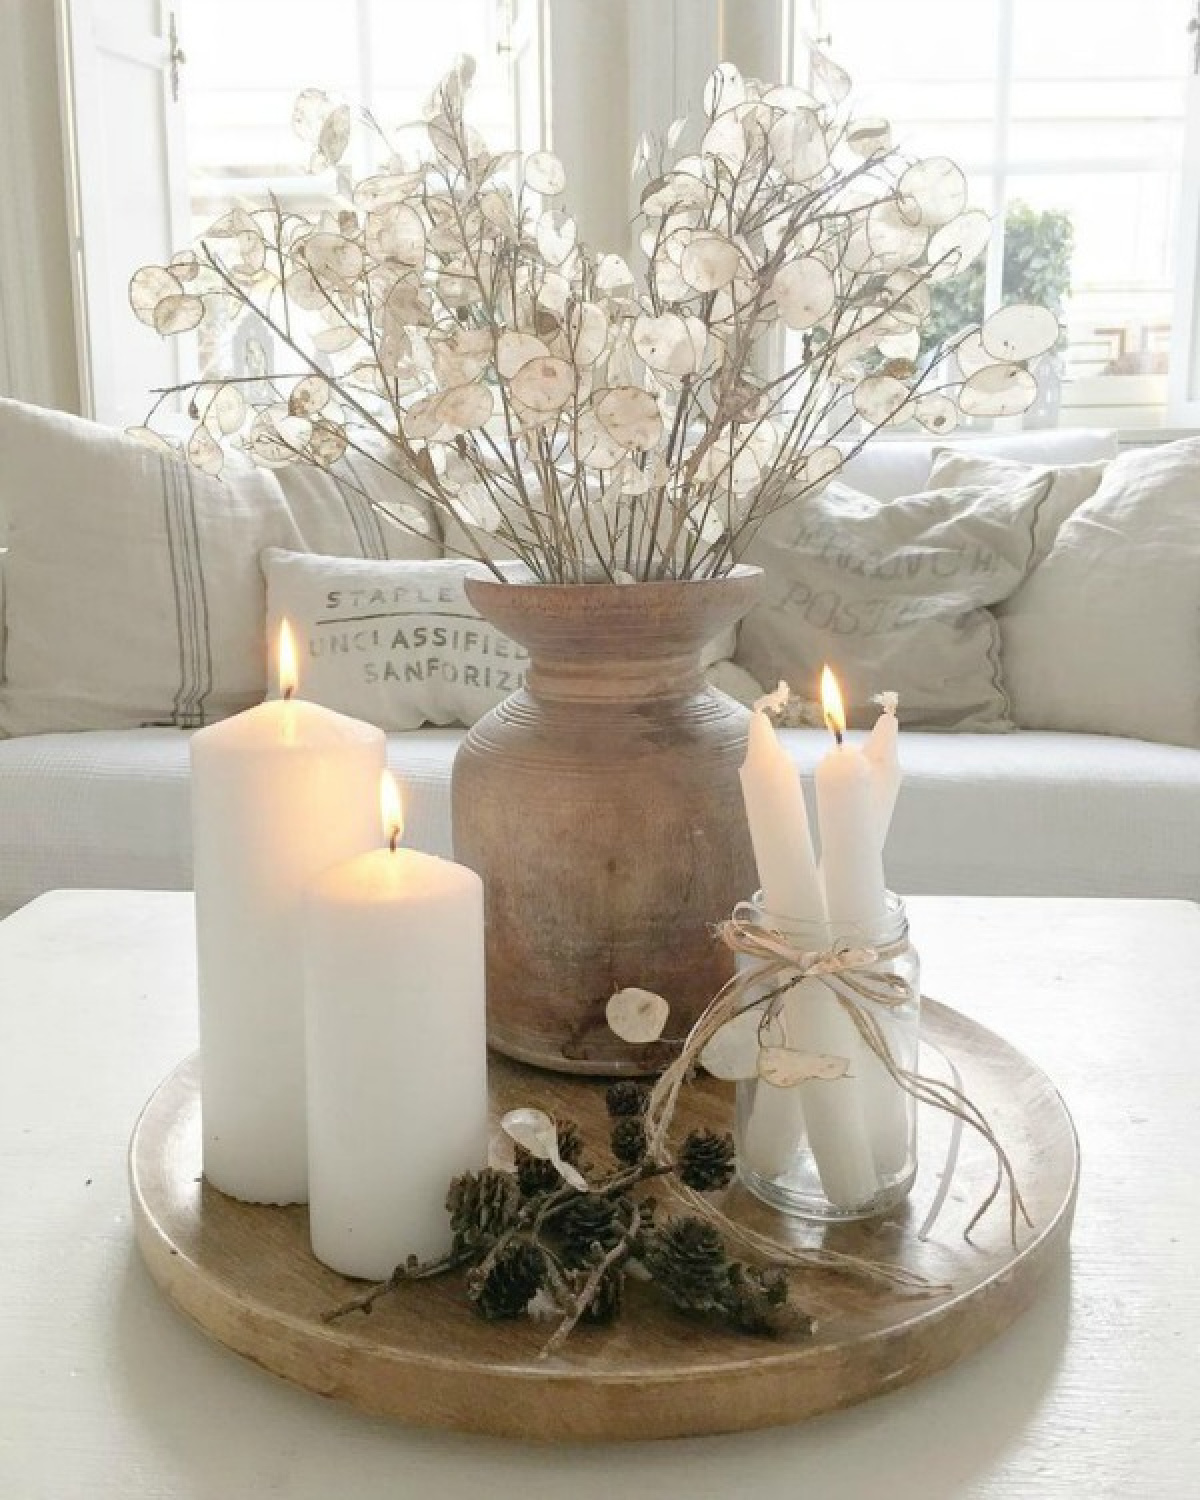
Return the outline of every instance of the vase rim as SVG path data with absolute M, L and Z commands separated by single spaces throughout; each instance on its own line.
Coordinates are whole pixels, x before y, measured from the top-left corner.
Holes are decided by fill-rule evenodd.
M 680 589 L 756 581 L 763 576 L 763 569 L 757 565 L 738 563 L 727 573 L 715 577 L 651 580 L 615 583 L 604 580 L 581 583 L 553 583 L 541 581 L 531 577 L 518 579 L 498 578 L 492 575 L 473 577 L 466 581 L 469 592 L 483 587 L 490 591 L 537 592 L 540 596 L 556 593 L 573 597 L 613 594 L 647 590 L 664 593 Z

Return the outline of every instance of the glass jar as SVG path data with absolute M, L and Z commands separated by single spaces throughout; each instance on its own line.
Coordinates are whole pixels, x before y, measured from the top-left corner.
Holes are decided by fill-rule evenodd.
M 737 1084 L 736 1141 L 739 1176 L 748 1189 L 771 1206 L 796 1216 L 824 1220 L 872 1218 L 891 1209 L 906 1197 L 916 1176 L 916 1104 L 869 1047 L 827 983 L 810 975 L 781 995 L 774 1017 L 764 1028 L 760 1044 L 849 1062 L 841 1076 L 812 1078 L 783 1088 L 757 1077 Z M 855 1001 L 879 1026 L 897 1066 L 911 1072 L 917 1068 L 920 1004 L 919 957 L 909 941 L 906 911 L 902 899 L 888 892 L 885 919 L 874 932 L 840 927 L 836 935 L 838 948 L 872 948 L 879 956 L 870 972 L 894 975 L 906 981 L 912 996 L 894 1005 L 855 996 Z M 751 904 L 757 923 L 783 935 L 802 952 L 825 952 L 831 944 L 825 923 L 797 922 L 766 913 L 760 893 Z M 748 994 L 747 1006 L 762 999 L 767 990 L 759 987 Z M 782 981 L 775 976 L 767 988 L 776 993 Z

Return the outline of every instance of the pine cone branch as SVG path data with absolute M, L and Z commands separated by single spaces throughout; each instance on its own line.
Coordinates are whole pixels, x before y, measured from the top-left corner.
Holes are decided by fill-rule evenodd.
M 685 1185 L 699 1192 L 715 1191 L 727 1186 L 733 1178 L 736 1159 L 735 1146 L 730 1134 L 701 1129 L 692 1132 L 686 1137 L 678 1155 L 677 1166 L 678 1175 Z
M 516 1174 L 522 1198 L 534 1198 L 562 1187 L 562 1179 L 555 1165 L 546 1159 L 534 1156 L 523 1147 L 518 1146 L 515 1154 Z M 578 1127 L 572 1120 L 559 1119 L 555 1121 L 559 1154 L 563 1161 L 584 1171 L 584 1143 Z
M 601 1256 L 620 1240 L 630 1219 L 631 1203 L 625 1196 L 611 1198 L 598 1194 L 579 1194 L 554 1216 L 553 1226 L 568 1265 L 581 1266 L 596 1258 L 594 1250 L 597 1246 Z
M 520 1194 L 517 1181 L 512 1174 L 491 1168 L 485 1168 L 477 1173 L 466 1173 L 452 1180 L 447 1194 L 446 1207 L 450 1217 L 455 1252 L 489 1247 L 515 1224 L 520 1207 Z
M 619 1268 L 611 1268 L 603 1273 L 597 1282 L 594 1295 L 583 1312 L 580 1321 L 593 1326 L 605 1326 L 617 1320 L 624 1306 L 625 1272 Z
M 543 1252 L 529 1241 L 518 1239 L 501 1250 L 483 1275 L 478 1272 L 468 1279 L 468 1294 L 480 1316 L 490 1321 L 510 1320 L 521 1316 L 546 1280 L 546 1264 Z
M 611 1147 L 614 1157 L 625 1165 L 636 1166 L 645 1158 L 647 1147 L 647 1140 L 643 1122 L 640 1117 L 627 1116 L 616 1119 L 611 1134 Z
M 708 1313 L 721 1311 L 728 1290 L 730 1265 L 724 1244 L 718 1231 L 704 1220 L 694 1216 L 684 1216 L 669 1220 L 646 1237 L 643 1254 L 643 1263 L 656 1285 L 675 1306 L 686 1312 Z
M 605 1101 L 608 1114 L 613 1119 L 625 1117 L 639 1117 L 644 1114 L 649 1097 L 649 1089 L 644 1085 L 630 1081 L 618 1081 L 610 1085 L 606 1091 Z
M 789 1302 L 789 1285 L 786 1273 L 778 1268 L 759 1269 L 737 1262 L 731 1266 L 725 1308 L 726 1315 L 733 1326 L 746 1333 L 763 1336 L 777 1337 L 788 1333 L 810 1335 L 815 1331 L 816 1321 Z

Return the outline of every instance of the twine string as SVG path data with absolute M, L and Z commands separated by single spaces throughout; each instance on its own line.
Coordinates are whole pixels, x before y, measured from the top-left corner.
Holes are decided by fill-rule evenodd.
M 964 1126 L 961 1117 L 954 1116 L 938 1188 L 924 1220 L 917 1233 L 917 1240 L 922 1242 L 928 1239 L 949 1195 L 958 1159 Z M 961 1074 L 952 1059 L 941 1049 L 925 1043 L 936 1052 L 950 1072 L 956 1086 L 962 1087 Z
M 680 1051 L 652 1088 L 644 1115 L 648 1153 L 658 1165 L 670 1164 L 669 1133 L 681 1091 L 693 1073 L 706 1046 L 732 1018 L 754 1004 L 762 1009 L 764 1028 L 780 1007 L 785 996 L 806 978 L 819 978 L 835 998 L 866 1047 L 878 1059 L 897 1086 L 916 1101 L 948 1115 L 955 1124 L 938 1209 L 944 1201 L 957 1156 L 961 1130 L 968 1127 L 988 1145 L 995 1159 L 995 1176 L 962 1233 L 966 1241 L 1000 1196 L 1007 1190 L 1010 1238 L 1016 1246 L 1019 1220 L 1032 1226 L 1011 1162 L 988 1119 L 962 1087 L 956 1068 L 952 1084 L 902 1066 L 895 1058 L 876 1010 L 890 1011 L 919 998 L 907 980 L 887 966 L 904 951 L 904 942 L 864 947 L 837 946 L 825 951 L 803 950 L 781 933 L 760 925 L 751 909 L 740 907 L 717 931 L 731 951 L 751 961 L 724 985 L 692 1027 Z M 680 1191 L 689 1207 L 749 1250 L 796 1265 L 837 1270 L 897 1288 L 929 1292 L 942 1288 L 906 1268 L 827 1250 L 786 1246 L 733 1220 L 702 1195 L 681 1186 Z M 923 1236 L 929 1229 L 936 1212 L 926 1219 Z

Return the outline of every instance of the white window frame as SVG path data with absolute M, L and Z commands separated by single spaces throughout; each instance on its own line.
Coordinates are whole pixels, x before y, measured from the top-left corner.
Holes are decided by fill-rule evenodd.
M 1121 429 L 1123 440 L 1162 438 L 1167 430 L 1200 426 L 1200 241 L 1200 91 L 1193 76 L 1187 111 L 1181 185 L 1181 212 L 1176 254 L 1176 284 L 1168 367 L 1168 391 L 1163 426 Z M 984 313 L 1001 306 L 1005 239 L 1005 209 L 1010 178 L 1075 172 L 1078 163 L 1050 158 L 1012 158 L 1010 151 L 1010 124 L 1016 0 L 997 0 L 993 55 L 997 61 L 993 100 L 994 129 L 987 160 L 956 159 L 969 176 L 988 179 L 994 228 L 986 264 Z M 1098 376 L 1071 379 L 1072 405 L 1110 406 L 1116 380 L 1130 405 L 1147 404 L 1136 399 L 1158 376 Z M 1163 157 L 1097 158 L 1089 163 L 1089 171 L 1111 174 L 1157 170 L 1174 165 Z M 796 9 L 808 9 L 810 32 L 819 39 L 829 41 L 829 22 L 836 16 L 837 0 L 792 0 Z M 1193 65 L 1200 66 L 1200 49 Z M 1181 34 L 1180 47 L 1188 44 Z
M 673 118 L 696 111 L 704 79 L 718 61 L 728 58 L 755 77 L 791 78 L 796 28 L 821 38 L 823 15 L 834 0 L 495 0 L 500 45 L 512 69 L 517 135 L 523 149 L 547 143 L 563 157 L 571 181 L 588 189 L 573 196 L 584 239 L 629 255 L 638 188 L 629 180 L 629 160 L 641 133 L 663 134 Z M 1191 79 L 1166 422 L 1178 427 L 1200 427 L 1200 305 L 1196 296 L 1200 270 L 1200 79 Z M 962 163 L 967 170 L 990 175 L 993 210 L 1002 207 L 1010 175 L 1063 170 L 1065 163 L 1013 161 L 1008 154 L 1009 69 L 997 69 L 994 148 L 988 162 Z M 998 231 L 989 252 L 985 293 L 988 309 L 998 305 L 1003 263 L 1003 213 L 997 213 Z M 1012 56 L 1014 0 L 998 0 L 997 50 L 1001 61 Z M 368 39 L 360 51 L 360 86 L 365 104 L 376 94 L 375 58 Z M 1160 161 L 1097 162 L 1100 170 L 1141 170 Z M 356 0 L 356 26 L 370 30 L 370 0 Z M 239 178 L 230 190 L 252 195 L 269 184 Z M 312 178 L 297 178 L 295 186 L 311 192 Z M 81 349 L 95 331 L 80 328 Z
M 1200 31 L 1188 85 L 1187 112 L 1176 266 L 1176 291 L 1173 313 L 1169 371 L 1168 423 L 1179 428 L 1200 428 Z M 1196 21 L 1200 25 L 1200 2 Z

